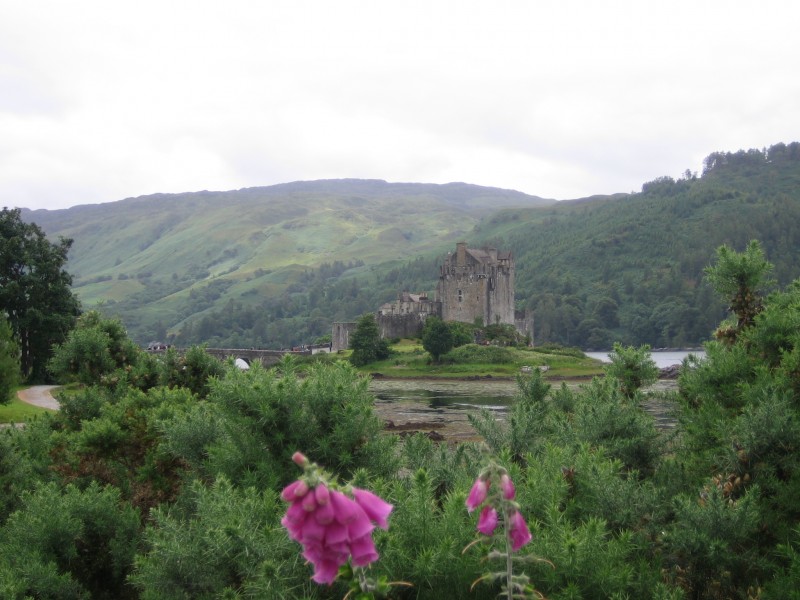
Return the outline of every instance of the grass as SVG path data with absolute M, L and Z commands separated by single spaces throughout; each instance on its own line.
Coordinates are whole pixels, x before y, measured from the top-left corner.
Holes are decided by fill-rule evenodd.
M 0 405 L 0 423 L 23 423 L 31 417 L 48 412 L 53 412 L 48 409 L 38 407 L 22 402 L 15 396 L 9 404 Z
M 380 373 L 385 376 L 402 378 L 429 377 L 462 379 L 466 377 L 484 377 L 511 378 L 520 373 L 523 366 L 548 366 L 545 378 L 569 378 L 594 376 L 602 373 L 602 366 L 599 361 L 583 356 L 574 356 L 561 353 L 550 353 L 539 349 L 482 347 L 470 345 L 443 357 L 440 363 L 435 364 L 430 361 L 430 356 L 417 340 L 402 340 L 391 347 L 394 353 L 390 358 L 366 365 L 359 370 L 366 373 Z

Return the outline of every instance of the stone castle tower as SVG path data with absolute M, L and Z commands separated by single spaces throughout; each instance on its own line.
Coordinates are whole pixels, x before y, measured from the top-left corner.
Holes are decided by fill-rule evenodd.
M 430 300 L 426 294 L 400 293 L 396 301 L 382 305 L 375 314 L 382 338 L 419 336 L 428 316 L 437 316 L 446 321 L 456 321 L 473 323 L 479 318 L 484 325 L 501 324 L 513 325 L 521 334 L 532 335 L 532 321 L 527 313 L 515 311 L 514 264 L 511 252 L 498 252 L 496 248 L 470 249 L 465 242 L 458 242 L 455 254 L 449 253 L 441 267 L 435 300 Z M 349 337 L 356 327 L 356 322 L 334 323 L 332 334 L 332 351 L 349 348 Z
M 441 302 L 442 319 L 446 321 L 457 321 L 473 323 L 476 319 L 480 319 L 484 325 L 501 324 L 515 325 L 514 261 L 510 252 L 498 252 L 496 248 L 478 249 L 470 249 L 465 242 L 458 242 L 455 254 L 449 254 L 442 265 L 437 290 L 437 300 Z

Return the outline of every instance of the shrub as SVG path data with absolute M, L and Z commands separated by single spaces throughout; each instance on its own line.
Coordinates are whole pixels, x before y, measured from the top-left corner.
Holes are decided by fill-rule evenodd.
M 642 387 L 652 384 L 657 380 L 659 371 L 655 363 L 650 356 L 650 347 L 646 344 L 637 349 L 633 347 L 624 347 L 618 343 L 614 343 L 612 353 L 609 355 L 611 362 L 605 369 L 606 375 L 617 380 L 621 393 L 628 398 L 632 398 Z
M 253 488 L 238 489 L 224 478 L 219 478 L 209 488 L 196 481 L 188 486 L 179 503 L 173 508 L 164 507 L 155 509 L 151 514 L 151 522 L 144 534 L 147 550 L 136 557 L 135 568 L 130 580 L 140 592 L 142 600 L 154 600 L 164 598 L 210 598 L 233 597 L 270 598 L 312 598 L 316 595 L 294 544 L 278 524 L 283 507 L 275 491 L 258 492 Z
M 667 530 L 662 539 L 666 556 L 666 565 L 671 581 L 685 590 L 692 597 L 737 597 L 735 592 L 759 570 L 760 565 L 755 552 L 759 524 L 758 489 L 749 490 L 740 500 L 731 501 L 716 486 L 712 486 L 699 497 L 679 496 L 674 501 L 675 521 Z
M 485 346 L 474 344 L 469 344 L 452 350 L 444 357 L 446 361 L 457 364 L 462 363 L 495 364 L 511 364 L 516 360 L 513 349 L 496 346 Z
M 126 578 L 132 566 L 139 537 L 139 516 L 131 506 L 121 502 L 119 491 L 111 487 L 102 488 L 95 482 L 82 491 L 74 486 L 67 486 L 62 493 L 55 484 L 42 485 L 22 496 L 23 508 L 11 515 L 0 533 L 0 580 L 14 593 L 5 597 L 97 598 L 130 598 Z
M 231 368 L 225 378 L 212 380 L 208 402 L 216 407 L 212 412 L 219 421 L 201 436 L 209 440 L 205 449 L 204 468 L 209 473 L 223 474 L 236 485 L 278 486 L 286 484 L 293 474 L 290 456 L 301 447 L 312 461 L 328 465 L 341 475 L 346 475 L 358 468 L 370 466 L 376 474 L 393 472 L 397 465 L 393 447 L 395 437 L 378 435 L 384 425 L 373 411 L 373 397 L 368 390 L 368 379 L 362 376 L 347 362 L 311 365 L 303 378 L 296 372 L 296 360 L 287 356 L 277 370 L 266 370 L 258 364 L 245 371 Z M 171 448 L 185 447 L 171 431 L 189 431 L 192 425 L 203 431 L 202 412 L 180 412 L 161 425 Z M 190 460 L 197 460 L 199 449 L 192 445 Z

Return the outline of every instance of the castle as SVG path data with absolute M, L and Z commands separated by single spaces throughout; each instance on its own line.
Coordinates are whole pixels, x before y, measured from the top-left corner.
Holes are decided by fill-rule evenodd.
M 449 253 L 441 266 L 435 301 L 431 300 L 426 293 L 416 294 L 401 291 L 395 301 L 383 305 L 376 311 L 376 320 L 383 338 L 418 337 L 428 316 L 437 316 L 446 321 L 457 321 L 471 323 L 514 325 L 521 334 L 533 334 L 529 315 L 515 311 L 514 272 L 514 261 L 511 252 L 500 252 L 494 248 L 476 249 L 468 248 L 466 242 L 458 242 L 455 254 Z M 332 351 L 349 348 L 349 337 L 357 323 L 334 323 L 332 334 Z

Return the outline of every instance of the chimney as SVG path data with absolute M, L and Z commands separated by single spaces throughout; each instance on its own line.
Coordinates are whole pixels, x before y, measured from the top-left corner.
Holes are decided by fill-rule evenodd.
M 461 267 L 465 266 L 466 262 L 466 242 L 457 242 L 457 259 L 456 264 Z

